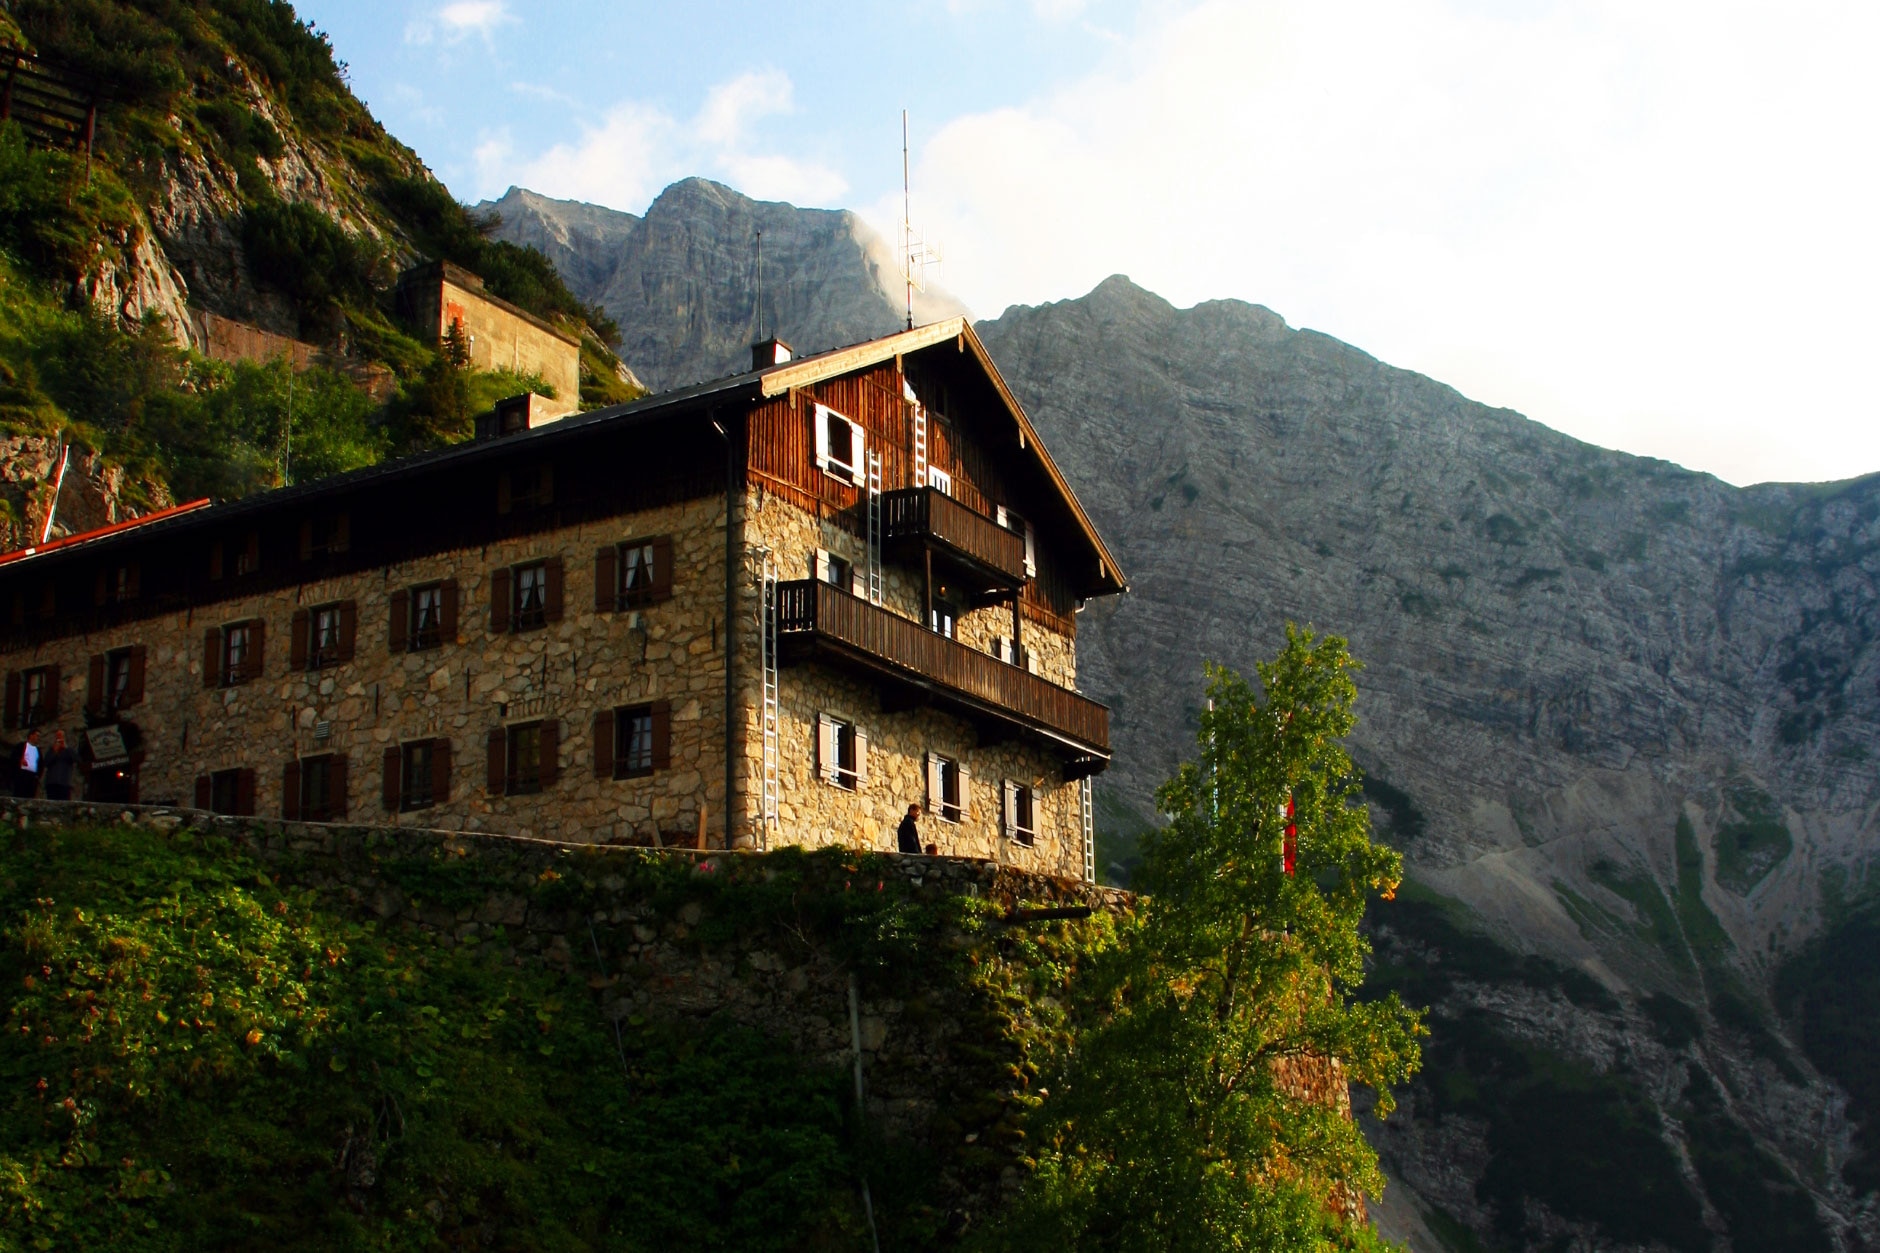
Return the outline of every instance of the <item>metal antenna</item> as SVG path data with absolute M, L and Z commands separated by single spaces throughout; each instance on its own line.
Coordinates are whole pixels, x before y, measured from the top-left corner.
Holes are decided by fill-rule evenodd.
M 913 246 L 911 216 L 911 185 L 909 159 L 909 127 L 908 110 L 902 109 L 903 133 L 903 180 L 904 184 L 903 253 L 906 299 L 906 328 L 911 331 L 914 325 L 913 312 L 914 281 L 913 266 Z
M 763 284 L 762 251 L 762 232 L 760 228 L 755 234 L 756 238 L 756 283 L 754 316 L 757 324 L 757 339 L 760 343 L 764 339 Z

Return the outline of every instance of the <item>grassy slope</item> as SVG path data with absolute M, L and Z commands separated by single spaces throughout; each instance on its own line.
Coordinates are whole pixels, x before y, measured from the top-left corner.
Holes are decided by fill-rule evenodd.
M 31 435 L 65 431 L 181 495 L 237 496 L 277 484 L 287 377 L 262 366 L 219 367 L 174 350 L 151 328 L 124 327 L 89 314 L 73 293 L 106 257 L 128 254 L 150 231 L 147 207 L 161 201 L 176 170 L 190 165 L 235 188 L 243 257 L 256 279 L 290 302 L 302 336 L 395 370 L 400 388 L 388 406 L 374 405 L 341 373 L 317 371 L 297 387 L 293 457 L 296 480 L 369 464 L 389 454 L 465 438 L 470 417 L 494 398 L 540 384 L 539 380 L 458 371 L 399 327 L 391 308 L 391 284 L 400 266 L 423 257 L 447 257 L 483 274 L 493 292 L 584 336 L 583 398 L 589 406 L 632 398 L 603 342 L 612 325 L 572 297 L 542 254 L 495 241 L 351 95 L 329 43 L 276 0 L 15 0 L 0 21 L 0 37 L 27 44 L 46 59 L 115 84 L 117 98 L 101 114 L 96 161 L 30 148 L 13 126 L 0 129 L 0 430 Z M 268 171 L 296 154 L 324 169 L 339 200 L 330 211 L 282 199 Z

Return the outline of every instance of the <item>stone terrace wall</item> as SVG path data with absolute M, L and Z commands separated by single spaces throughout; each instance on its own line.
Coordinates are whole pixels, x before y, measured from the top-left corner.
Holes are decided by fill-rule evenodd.
M 617 1023 L 632 1016 L 699 1021 L 716 1016 L 762 1030 L 807 1060 L 845 1069 L 853 1063 L 848 988 L 856 977 L 869 1127 L 892 1142 L 913 1146 L 935 1174 L 955 1228 L 964 1227 L 1017 1183 L 1018 1116 L 1030 1077 L 1021 1009 L 960 973 L 1010 960 L 1009 926 L 961 927 L 936 925 L 913 940 L 947 974 L 914 976 L 891 968 L 854 971 L 816 906 L 844 893 L 892 893 L 918 906 L 983 899 L 982 915 L 1071 905 L 1120 912 L 1130 908 L 1130 894 L 980 860 L 789 850 L 768 854 L 683 851 L 573 844 L 481 833 L 226 818 L 190 809 L 0 799 L 0 823 L 139 827 L 225 836 L 284 884 L 314 890 L 333 911 L 421 933 L 440 946 L 479 945 L 497 961 L 535 961 L 585 978 L 603 1014 Z M 767 880 L 787 870 L 801 875 L 807 913 L 780 926 L 775 919 L 711 916 L 715 889 L 734 880 Z

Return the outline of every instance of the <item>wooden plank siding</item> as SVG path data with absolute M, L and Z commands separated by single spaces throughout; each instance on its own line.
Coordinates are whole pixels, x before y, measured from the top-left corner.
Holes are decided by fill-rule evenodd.
M 913 410 L 904 397 L 901 371 L 891 361 L 848 377 L 825 381 L 758 405 L 751 413 L 747 469 L 752 482 L 821 519 L 833 521 L 859 537 L 865 534 L 864 489 L 844 482 L 818 468 L 815 455 L 814 406 L 822 403 L 863 428 L 869 450 L 881 454 L 883 491 L 914 486 Z M 997 455 L 951 417 L 929 410 L 928 464 L 951 475 L 955 500 L 990 518 L 1002 504 L 1023 516 L 1031 515 L 998 468 Z M 1025 584 L 1020 600 L 1025 619 L 1070 638 L 1075 636 L 1075 602 L 1048 533 L 1040 531 L 1035 540 L 1037 576 Z

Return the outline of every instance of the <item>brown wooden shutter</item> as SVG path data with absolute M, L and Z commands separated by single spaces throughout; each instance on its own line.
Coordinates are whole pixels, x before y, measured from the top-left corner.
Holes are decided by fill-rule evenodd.
M 592 727 L 593 749 L 593 769 L 596 778 L 612 778 L 615 771 L 615 710 L 607 709 L 594 714 Z
M 102 654 L 95 654 L 89 658 L 87 686 L 86 712 L 92 716 L 102 715 L 104 698 L 106 657 Z
M 350 661 L 354 658 L 356 641 L 357 623 L 357 608 L 355 600 L 348 600 L 339 605 L 339 660 Z
M 511 593 L 511 571 L 505 567 L 491 572 L 489 610 L 491 631 L 498 634 L 507 633 L 510 627 Z
M 545 621 L 549 623 L 562 621 L 564 601 L 564 564 L 561 556 L 547 558 L 544 564 L 545 572 Z
M 5 727 L 9 729 L 16 729 L 20 726 L 22 679 L 20 671 L 8 671 L 6 683 Z
M 506 470 L 499 473 L 497 485 L 497 509 L 499 514 L 506 515 L 512 511 L 513 503 L 511 473 Z
M 506 791 L 507 769 L 506 729 L 500 726 L 491 729 L 488 736 L 486 786 L 489 793 L 494 796 L 504 795 Z
M 671 596 L 673 581 L 673 545 L 670 535 L 662 535 L 654 538 L 651 545 L 653 552 L 653 577 L 650 596 L 653 601 L 663 601 Z
M 341 511 L 335 519 L 332 542 L 328 552 L 348 552 L 350 547 L 350 516 L 348 511 Z
M 305 609 L 294 611 L 291 621 L 290 650 L 290 669 L 296 671 L 305 669 L 308 664 L 310 624 L 310 611 Z
M 651 705 L 652 763 L 655 770 L 667 769 L 670 764 L 670 701 L 660 699 Z
M 535 502 L 538 506 L 545 506 L 553 503 L 554 497 L 554 468 L 552 464 L 544 464 L 539 469 L 536 481 L 537 491 Z
M 144 694 L 147 658 L 147 648 L 142 645 L 134 645 L 130 651 L 128 680 L 122 706 L 130 706 L 140 704 L 144 698 Z
M 389 642 L 389 650 L 394 654 L 406 651 L 408 647 L 408 632 L 411 598 L 409 591 L 399 590 L 392 593 L 390 599 Z
M 597 613 L 612 612 L 616 606 L 618 553 L 616 547 L 610 546 L 596 550 L 594 566 L 594 608 Z
M 243 679 L 252 679 L 260 677 L 264 673 L 265 649 L 265 620 L 255 619 L 250 624 L 250 647 L 248 663 L 243 672 Z
M 343 818 L 347 816 L 349 803 L 348 788 L 348 759 L 345 753 L 331 754 L 329 768 L 329 818 Z
M 447 738 L 432 739 L 432 792 L 433 802 L 438 805 L 446 803 L 449 798 L 451 775 L 451 741 Z
M 382 803 L 386 812 L 397 812 L 401 804 L 402 763 L 402 749 L 396 746 L 386 748 L 383 752 Z
M 209 579 L 214 580 L 220 580 L 224 575 L 224 545 L 222 541 L 218 540 L 212 543 L 210 552 L 209 571 Z
M 256 774 L 252 768 L 241 768 L 237 774 L 237 782 L 235 811 L 238 816 L 255 816 L 255 806 Z
M 141 572 L 139 563 L 130 563 L 126 568 L 126 575 L 123 599 L 128 600 L 134 600 L 140 597 L 140 578 Z
M 283 767 L 282 786 L 282 816 L 284 820 L 297 820 L 300 816 L 300 778 L 301 768 L 298 760 L 291 760 Z
M 245 544 L 245 549 L 247 557 L 247 565 L 250 573 L 258 572 L 260 567 L 260 540 L 258 531 L 252 531 L 248 534 Z
M 211 688 L 218 686 L 221 680 L 220 670 L 222 649 L 222 631 L 217 628 L 209 628 L 204 635 L 203 670 L 204 687 Z
M 108 570 L 100 569 L 97 574 L 94 586 L 94 594 L 93 598 L 95 607 L 104 607 L 108 601 L 108 589 L 109 585 Z
M 195 808 L 202 810 L 209 810 L 212 805 L 212 781 L 209 775 L 200 775 L 195 779 Z
M 305 519 L 300 523 L 299 536 L 299 554 L 300 560 L 305 561 L 311 560 L 313 553 L 313 541 L 314 525 L 312 519 Z
M 440 635 L 444 643 L 453 643 L 457 639 L 459 614 L 459 586 L 454 578 L 443 581 L 441 593 L 440 622 Z
M 551 787 L 558 781 L 559 769 L 558 720 L 546 719 L 540 725 L 540 786 L 544 789 Z
M 43 708 L 42 715 L 45 719 L 55 719 L 59 716 L 62 694 L 61 669 L 57 664 L 47 667 L 47 675 L 45 687 L 46 695 L 46 704 Z

